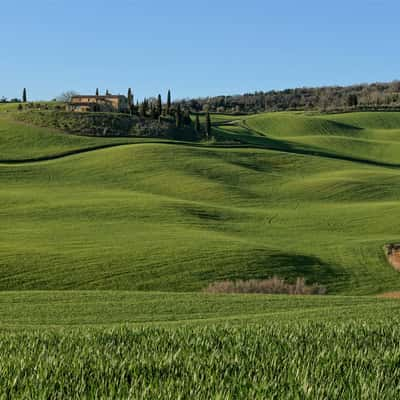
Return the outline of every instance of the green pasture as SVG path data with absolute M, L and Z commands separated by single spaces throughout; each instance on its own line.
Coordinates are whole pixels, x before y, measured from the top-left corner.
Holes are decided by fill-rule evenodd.
M 138 399 L 309 399 L 395 399 L 399 397 L 399 319 L 382 321 L 310 322 L 274 323 L 242 326 L 217 325 L 209 326 L 187 326 L 170 329 L 163 327 L 118 328 L 101 330 L 19 332 L 14 334 L 0 332 L 0 347 L 1 365 L 0 384 L 4 398 L 20 399 L 33 398 L 63 398 L 74 399 L 89 398 Z
M 383 245 L 400 241 L 396 218 L 400 213 L 400 168 L 399 157 L 400 113 L 360 113 L 332 115 L 297 113 L 277 113 L 235 117 L 213 114 L 213 139 L 209 142 L 192 143 L 142 138 L 99 138 L 69 135 L 62 131 L 14 121 L 13 111 L 0 110 L 0 167 L 0 398 L 25 399 L 69 398 L 164 399 L 399 399 L 399 300 L 378 298 L 380 293 L 400 290 L 400 276 L 387 262 Z M 328 287 L 327 296 L 241 295 L 207 294 L 201 291 L 216 280 L 270 278 L 275 275 L 292 281 L 299 276 Z
M 400 303 L 396 300 L 364 296 L 296 296 L 274 295 L 218 295 L 202 293 L 181 293 L 118 291 L 87 291 L 67 290 L 65 291 L 16 291 L 0 293 L 0 331 L 8 332 L 31 331 L 100 329 L 126 326 L 132 328 L 161 326 L 174 329 L 180 326 L 206 326 L 215 325 L 238 326 L 250 324 L 287 324 L 297 322 L 324 322 L 337 323 L 355 321 L 362 323 L 376 322 L 398 317 L 400 310 Z
M 400 289 L 400 277 L 387 262 L 383 250 L 385 244 L 400 240 L 394 218 L 400 212 L 399 197 L 400 172 L 388 152 L 373 164 L 367 162 L 373 158 L 370 153 L 353 152 L 347 145 L 355 130 L 359 141 L 366 142 L 359 131 L 369 128 L 376 135 L 381 132 L 395 142 L 397 113 L 386 113 L 389 121 L 382 122 L 382 113 L 317 116 L 278 113 L 244 117 L 237 125 L 215 127 L 215 134 L 240 138 L 241 145 L 218 147 L 218 143 L 194 145 L 173 142 L 153 143 L 144 139 L 136 139 L 141 143 L 124 143 L 115 139 L 79 137 L 0 119 L 0 222 L 0 288 L 4 290 L 106 290 L 199 291 L 215 280 L 232 279 L 267 278 L 276 275 L 290 279 L 303 276 L 311 283 L 316 282 L 326 285 L 330 294 L 374 294 Z M 355 128 L 344 128 L 338 137 L 344 138 L 341 152 L 361 159 L 353 162 L 333 149 L 329 156 L 315 155 L 305 143 L 319 131 L 319 138 L 330 137 L 325 132 L 344 121 Z M 290 132 L 302 139 L 307 152 L 301 154 L 284 145 Z M 33 158 L 60 156 L 65 152 L 93 148 L 87 152 L 44 161 L 28 162 Z M 113 148 L 95 149 L 105 145 L 124 144 Z M 292 120 L 286 134 L 279 126 L 285 127 Z M 259 142 L 255 148 L 252 139 Z M 312 136 L 306 134 L 314 128 Z

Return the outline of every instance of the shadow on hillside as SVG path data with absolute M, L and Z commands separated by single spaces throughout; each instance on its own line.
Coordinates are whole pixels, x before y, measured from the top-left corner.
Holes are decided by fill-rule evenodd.
M 337 283 L 338 277 L 340 280 L 340 284 L 345 285 L 348 280 L 348 273 L 340 266 L 334 266 L 326 263 L 319 258 L 311 255 L 305 255 L 296 253 L 275 251 L 267 249 L 254 249 L 256 250 L 238 251 L 231 251 L 227 254 L 223 268 L 220 267 L 220 262 L 216 262 L 215 265 L 210 265 L 207 269 L 200 272 L 194 272 L 195 278 L 203 282 L 208 283 L 227 279 L 234 280 L 261 279 L 266 279 L 276 276 L 293 282 L 299 277 L 304 277 L 309 284 L 318 283 L 328 286 L 333 283 Z
M 344 155 L 330 152 L 317 147 L 308 146 L 284 140 L 280 140 L 268 137 L 251 129 L 244 122 L 242 126 L 249 130 L 249 134 L 245 134 L 239 131 L 237 132 L 229 132 L 219 128 L 215 129 L 217 140 L 221 142 L 228 141 L 233 139 L 239 142 L 243 145 L 248 145 L 249 147 L 253 147 L 284 152 L 301 155 L 307 155 L 332 159 L 360 163 L 368 165 L 395 168 L 400 168 L 400 164 L 394 163 L 384 162 L 361 158 Z

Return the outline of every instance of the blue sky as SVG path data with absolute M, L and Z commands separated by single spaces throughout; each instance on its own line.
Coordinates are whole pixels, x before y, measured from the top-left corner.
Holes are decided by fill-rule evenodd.
M 27 86 L 29 98 L 37 100 L 54 98 L 64 90 L 75 90 L 81 93 L 93 93 L 96 87 L 116 93 L 124 93 L 130 85 L 138 97 L 152 96 L 171 88 L 175 97 L 181 98 L 306 86 L 313 86 L 394 80 L 400 78 L 400 54 L 398 50 L 400 2 L 396 0 L 298 1 L 238 0 L 193 1 L 173 0 L 164 1 L 110 0 L 20 0 L 2 2 L 0 9 L 1 56 L 0 61 L 0 96 L 20 97 L 22 88 Z

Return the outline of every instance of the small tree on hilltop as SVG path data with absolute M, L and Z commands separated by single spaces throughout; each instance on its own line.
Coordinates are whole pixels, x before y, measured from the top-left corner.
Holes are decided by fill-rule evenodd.
M 157 100 L 157 110 L 158 116 L 162 115 L 162 98 L 160 94 L 159 93 Z
M 60 102 L 70 102 L 72 97 L 79 95 L 80 94 L 75 91 L 72 90 L 64 92 L 63 93 L 58 96 L 57 96 L 56 100 Z
M 26 88 L 23 89 L 22 102 L 25 103 L 27 102 L 27 92 Z
M 158 119 L 159 115 L 157 107 L 155 106 L 153 102 L 152 101 L 150 108 L 150 112 L 152 120 L 153 119 Z
M 172 91 L 168 90 L 167 101 L 166 111 L 167 115 L 170 115 L 171 111 L 171 92 Z
M 127 98 L 128 104 L 128 109 L 130 113 L 132 113 L 133 101 L 132 91 L 130 87 L 128 90 Z
M 181 106 L 182 105 L 178 104 L 175 114 L 175 118 L 176 126 L 177 128 L 181 128 L 182 124 L 182 115 Z
M 139 108 L 139 113 L 141 117 L 146 117 L 149 109 L 149 103 L 147 99 L 144 99 Z
M 185 109 L 183 113 L 183 117 L 182 119 L 183 125 L 187 126 L 191 126 L 192 125 L 192 121 L 190 115 L 190 111 L 187 109 Z
M 146 115 L 145 106 L 143 101 L 139 106 L 139 111 L 138 109 L 139 114 L 141 117 L 145 117 Z
M 200 133 L 201 129 L 199 114 L 196 114 L 195 125 L 195 131 L 198 133 Z
M 205 129 L 207 141 L 211 135 L 211 128 L 212 130 L 211 123 L 211 119 L 210 114 L 211 113 L 207 112 L 206 117 L 206 124 Z

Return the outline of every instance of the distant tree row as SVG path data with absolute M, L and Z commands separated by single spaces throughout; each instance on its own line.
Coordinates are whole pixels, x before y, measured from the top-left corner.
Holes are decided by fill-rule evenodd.
M 4 96 L 0 98 L 0 103 L 22 103 L 20 102 L 26 103 L 27 101 L 27 91 L 25 87 L 22 92 L 22 97 L 21 99 L 17 98 L 14 98 L 8 99 L 5 97 Z
M 172 103 L 171 91 L 168 90 L 166 103 L 163 103 L 161 93 L 156 97 L 148 99 L 146 98 L 141 102 L 134 103 L 134 96 L 131 88 L 129 88 L 127 94 L 128 104 L 128 108 L 131 115 L 136 115 L 142 118 L 161 119 L 168 119 L 174 121 L 176 128 L 180 129 L 187 127 L 193 128 L 199 135 L 203 135 L 207 139 L 211 137 L 211 130 L 212 128 L 210 114 L 206 112 L 206 118 L 204 126 L 200 123 L 200 118 L 198 113 L 196 113 L 194 121 L 192 120 L 190 108 L 178 102 Z
M 261 91 L 239 95 L 187 99 L 179 101 L 182 107 L 188 108 L 193 112 L 252 113 L 268 111 L 309 110 L 314 110 L 326 112 L 353 109 L 383 109 L 400 108 L 400 80 L 386 83 L 363 84 L 343 87 L 339 86 L 332 86 L 312 88 L 299 88 L 265 92 Z
M 186 109 L 192 112 L 251 113 L 269 111 L 304 110 L 333 111 L 351 109 L 383 109 L 400 108 L 400 80 L 387 83 L 364 84 L 349 86 L 331 86 L 312 88 L 307 87 L 266 92 L 260 91 L 240 95 L 220 96 L 201 98 L 186 99 L 178 101 L 183 113 Z M 133 113 L 139 114 L 141 109 L 145 114 L 174 115 L 177 108 L 176 103 L 172 103 L 170 91 L 168 93 L 166 103 L 162 105 L 161 96 L 153 99 L 145 99 L 145 104 L 134 103 L 131 89 L 128 93 L 129 110 Z M 0 98 L 0 103 L 12 103 L 21 102 L 26 103 L 28 100 L 27 91 L 24 87 L 21 98 L 8 99 L 4 97 Z M 63 94 L 56 100 L 68 101 L 75 92 L 70 91 Z M 98 88 L 95 95 L 99 95 Z M 110 94 L 107 89 L 106 94 Z

